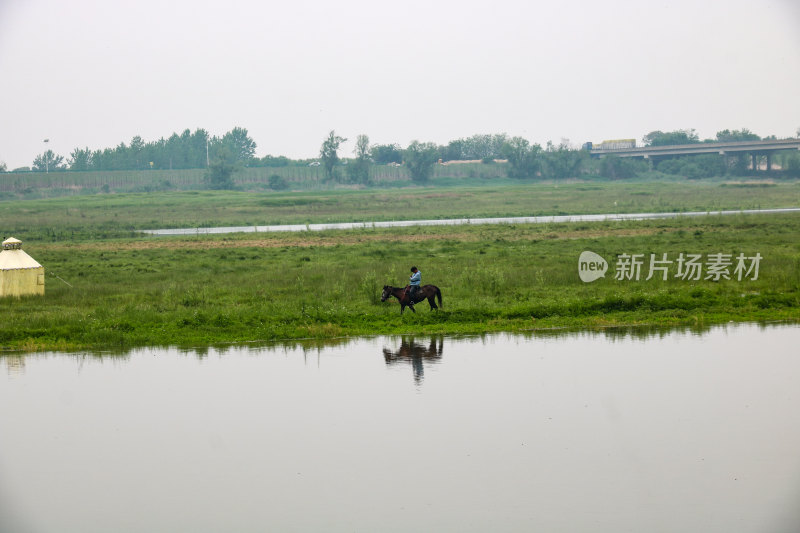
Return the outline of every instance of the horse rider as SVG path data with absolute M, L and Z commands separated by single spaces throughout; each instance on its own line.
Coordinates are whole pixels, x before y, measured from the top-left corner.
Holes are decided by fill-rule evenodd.
M 408 294 L 411 304 L 409 305 L 413 305 L 416 295 L 420 288 L 421 282 L 421 273 L 416 266 L 411 266 L 411 274 L 409 284 L 410 285 Z

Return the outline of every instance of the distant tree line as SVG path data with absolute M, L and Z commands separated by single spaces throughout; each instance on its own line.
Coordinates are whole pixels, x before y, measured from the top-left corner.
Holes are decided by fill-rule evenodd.
M 371 146 L 366 152 L 363 147 L 358 151 L 358 161 L 368 161 L 374 164 L 404 164 L 414 181 L 423 182 L 430 178 L 434 164 L 455 161 L 479 161 L 490 164 L 500 161 L 506 162 L 508 177 L 520 179 L 562 179 L 593 174 L 613 179 L 628 179 L 655 170 L 672 175 L 679 175 L 693 179 L 729 175 L 741 175 L 749 172 L 750 158 L 749 154 L 723 155 L 713 154 L 662 159 L 652 169 L 649 163 L 641 159 L 623 158 L 611 155 L 598 160 L 590 159 L 588 151 L 572 147 L 566 139 L 558 143 L 549 142 L 543 147 L 519 136 L 511 137 L 505 134 L 480 134 L 451 141 L 446 145 L 413 141 L 404 150 L 397 144 Z M 652 131 L 642 138 L 644 146 L 661 146 L 699 143 L 762 140 L 758 135 L 745 128 L 740 130 L 724 130 L 717 133 L 715 139 L 700 140 L 694 129 L 670 131 Z M 781 155 L 782 170 L 788 175 L 800 177 L 800 154 L 794 152 Z M 340 175 L 330 172 L 328 178 L 347 181 L 348 175 L 352 183 L 366 183 L 361 179 L 354 179 L 355 175 L 368 175 L 362 171 Z M 324 147 L 320 156 L 326 160 Z M 763 140 L 776 139 L 773 135 Z M 363 135 L 358 138 L 368 139 Z
M 203 129 L 197 129 L 193 132 L 186 128 L 181 134 L 173 133 L 169 138 L 146 142 L 138 134 L 127 145 L 124 141 L 115 147 L 95 150 L 87 148 L 75 148 L 67 159 L 48 150 L 36 157 L 30 170 L 37 171 L 54 171 L 63 170 L 82 171 L 103 170 L 187 169 L 207 167 L 211 160 L 223 151 L 227 151 L 230 157 L 244 164 L 256 161 L 255 156 L 256 144 L 250 137 L 246 129 L 235 127 L 221 137 L 211 136 Z
M 557 144 L 549 142 L 543 147 L 518 136 L 510 137 L 506 134 L 479 134 L 454 140 L 444 145 L 414 140 L 405 149 L 397 144 L 370 144 L 368 135 L 363 134 L 356 136 L 353 157 L 340 157 L 339 148 L 347 139 L 331 131 L 321 145 L 318 160 L 292 160 L 283 156 L 255 157 L 256 144 L 244 128 L 236 127 L 220 137 L 212 136 L 204 129 L 188 130 L 148 143 L 137 135 L 128 143 L 101 150 L 75 148 L 67 159 L 49 149 L 37 156 L 32 165 L 33 171 L 61 171 L 172 169 L 206 168 L 206 181 L 209 188 L 232 188 L 234 174 L 243 167 L 279 167 L 293 165 L 320 165 L 328 181 L 366 185 L 370 185 L 370 167 L 376 165 L 403 165 L 416 183 L 429 180 L 435 164 L 457 161 L 479 161 L 486 164 L 505 163 L 508 177 L 519 179 L 561 179 L 593 174 L 613 179 L 628 179 L 652 170 L 695 179 L 714 176 L 745 174 L 750 170 L 751 160 L 747 154 L 721 156 L 716 154 L 698 155 L 662 159 L 651 166 L 647 161 L 610 155 L 598 160 L 590 159 L 588 151 L 572 147 L 566 139 Z M 758 135 L 744 128 L 717 132 L 715 139 L 701 140 L 694 129 L 650 132 L 642 138 L 644 146 L 658 146 L 718 142 L 761 140 Z M 789 175 L 800 176 L 800 154 L 783 154 L 781 161 L 783 171 Z M 285 188 L 287 184 L 274 175 L 273 188 Z M 0 172 L 7 169 L 0 163 Z

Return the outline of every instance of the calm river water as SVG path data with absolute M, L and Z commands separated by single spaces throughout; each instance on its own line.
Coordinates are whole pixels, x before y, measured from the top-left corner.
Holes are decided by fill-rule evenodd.
M 144 230 L 140 232 L 157 236 L 273 232 L 293 232 L 407 227 L 422 226 L 440 226 L 482 224 L 543 224 L 575 222 L 629 221 L 714 216 L 725 216 L 747 214 L 774 214 L 799 212 L 800 208 L 776 208 L 768 209 L 734 210 L 690 212 L 634 213 L 530 216 L 510 217 L 414 220 L 302 224 L 269 225 L 263 226 L 213 227 Z
M 733 325 L 699 333 L 676 331 L 649 334 L 614 331 L 526 336 L 497 335 L 464 338 L 382 337 L 348 340 L 326 346 L 235 347 L 197 351 L 143 349 L 124 354 L 0 354 L 0 532 L 65 532 L 448 531 L 635 532 L 797 532 L 800 525 L 800 325 Z

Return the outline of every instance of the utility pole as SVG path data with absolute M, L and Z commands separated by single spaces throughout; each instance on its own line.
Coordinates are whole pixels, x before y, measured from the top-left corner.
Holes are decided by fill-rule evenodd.
M 49 158 L 47 154 L 47 150 L 46 149 L 43 155 L 46 165 L 46 173 L 49 173 Z M 46 147 L 48 142 L 49 144 L 49 138 L 47 138 L 42 141 L 45 143 Z

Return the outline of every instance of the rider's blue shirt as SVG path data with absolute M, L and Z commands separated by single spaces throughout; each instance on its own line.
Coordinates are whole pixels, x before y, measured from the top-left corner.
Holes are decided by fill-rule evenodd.
M 421 282 L 421 273 L 419 270 L 413 274 L 410 278 L 410 285 L 415 286 L 419 286 Z

